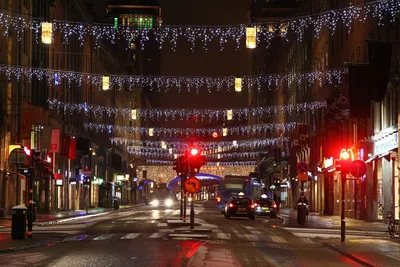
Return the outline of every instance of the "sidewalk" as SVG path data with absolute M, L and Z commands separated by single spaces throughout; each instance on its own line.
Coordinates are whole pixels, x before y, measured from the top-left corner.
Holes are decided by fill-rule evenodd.
M 292 209 L 281 209 L 277 215 L 285 219 L 284 227 L 312 228 L 315 229 L 340 229 L 340 222 L 341 224 L 340 216 L 327 216 L 321 215 L 317 213 L 310 212 L 308 219 L 305 225 L 298 225 L 297 220 L 297 211 Z M 360 231 L 383 232 L 387 232 L 387 225 L 381 222 L 370 222 L 354 219 L 346 218 L 346 229 L 349 230 Z
M 89 211 L 87 215 L 85 210 L 67 211 L 57 212 L 53 212 L 49 214 L 42 214 L 38 213 L 36 218 L 36 222 L 33 224 L 40 224 L 48 222 L 52 222 L 60 220 L 65 219 L 80 217 L 90 215 L 99 215 L 102 213 L 114 211 L 114 209 L 112 208 L 92 208 L 94 209 L 89 209 Z M 9 215 L 3 218 L 0 218 L 0 228 L 7 227 L 11 227 L 11 222 L 12 216 Z M 139 206 L 142 206 L 142 204 L 137 204 L 133 205 L 128 205 L 120 206 L 120 209 L 126 209 Z
M 30 240 L 26 238 L 22 240 L 14 239 L 13 240 L 10 233 L 0 233 L 0 254 L 22 250 L 46 245 L 47 246 L 52 246 L 56 242 L 60 241 L 69 235 L 57 234 L 34 234 Z

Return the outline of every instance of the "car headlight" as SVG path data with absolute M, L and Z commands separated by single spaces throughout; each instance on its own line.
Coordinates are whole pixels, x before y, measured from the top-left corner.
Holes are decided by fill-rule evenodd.
M 172 199 L 166 199 L 165 202 L 165 206 L 169 207 L 173 205 L 173 203 Z
M 151 202 L 152 206 L 158 206 L 159 205 L 159 201 L 158 200 L 154 200 Z

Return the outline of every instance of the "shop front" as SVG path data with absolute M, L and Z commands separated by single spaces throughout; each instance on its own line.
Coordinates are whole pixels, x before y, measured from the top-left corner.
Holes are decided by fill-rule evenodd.
M 398 130 L 390 128 L 377 133 L 373 138 L 374 150 L 367 161 L 370 170 L 368 174 L 372 177 L 371 182 L 372 191 L 370 194 L 372 201 L 371 205 L 368 210 L 368 214 L 369 220 L 386 220 L 386 213 L 390 211 L 394 212 L 396 219 L 398 219 L 400 210 L 398 209 L 400 199 L 399 194 L 399 176 L 397 151 L 399 147 L 398 138 Z
M 315 211 L 321 213 L 325 215 L 334 215 L 335 206 L 336 202 L 334 196 L 335 188 L 335 184 L 337 181 L 334 177 L 335 168 L 334 165 L 334 157 L 329 157 L 331 158 L 326 158 L 321 162 L 319 167 L 317 167 L 317 172 L 315 180 L 314 192 L 315 200 Z

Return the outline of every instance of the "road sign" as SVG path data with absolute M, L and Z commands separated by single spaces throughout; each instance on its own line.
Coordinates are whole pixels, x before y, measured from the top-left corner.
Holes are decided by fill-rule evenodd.
M 27 160 L 27 156 L 25 152 L 22 148 L 14 148 L 16 149 L 12 150 L 9 156 L 9 162 L 14 165 L 20 165 L 24 164 Z
M 367 168 L 366 163 L 361 160 L 354 160 L 350 165 L 350 173 L 355 177 L 361 177 L 365 175 L 367 170 Z
M 298 162 L 297 165 L 297 172 L 300 173 L 307 173 L 308 171 L 308 164 L 306 162 L 302 161 L 300 162 Z
M 197 192 L 199 191 L 201 187 L 201 183 L 200 182 L 197 178 L 193 177 L 186 179 L 185 184 L 184 182 L 184 187 L 185 191 L 192 194 Z
M 308 180 L 308 174 L 306 173 L 298 173 L 298 181 L 303 182 L 307 182 Z

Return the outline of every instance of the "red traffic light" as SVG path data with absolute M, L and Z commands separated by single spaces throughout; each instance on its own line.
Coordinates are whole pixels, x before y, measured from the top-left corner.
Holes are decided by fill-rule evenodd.
M 198 149 L 194 148 L 192 148 L 190 152 L 192 156 L 194 156 L 198 155 L 199 152 Z
M 343 151 L 341 155 L 341 159 L 346 160 L 348 160 L 350 157 L 350 153 L 346 151 Z

